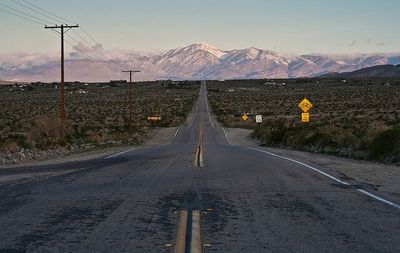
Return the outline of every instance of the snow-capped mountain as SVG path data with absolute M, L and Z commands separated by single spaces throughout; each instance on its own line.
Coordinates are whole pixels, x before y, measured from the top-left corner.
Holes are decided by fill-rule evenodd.
M 205 43 L 200 43 L 174 49 L 159 53 L 142 53 L 126 50 L 114 50 L 108 57 L 97 60 L 84 58 L 87 52 L 81 50 L 78 44 L 66 58 L 65 75 L 67 80 L 94 81 L 106 81 L 116 79 L 127 79 L 126 75 L 120 72 L 124 68 L 130 68 L 142 70 L 134 76 L 136 80 L 177 79 L 216 79 L 261 78 L 291 78 L 316 76 L 332 72 L 348 72 L 371 66 L 389 64 L 400 65 L 400 54 L 369 54 L 347 55 L 286 55 L 267 50 L 260 49 L 252 47 L 247 49 L 223 50 Z M 58 54 L 32 54 L 19 52 L 0 55 L 0 79 L 22 81 L 59 81 L 59 63 Z M 100 45 L 92 50 L 100 50 L 101 55 L 106 55 Z M 92 56 L 97 52 L 91 52 Z

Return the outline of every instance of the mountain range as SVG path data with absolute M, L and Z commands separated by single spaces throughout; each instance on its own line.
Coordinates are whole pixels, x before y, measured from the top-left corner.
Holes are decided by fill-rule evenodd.
M 349 72 L 373 66 L 389 64 L 394 65 L 400 64 L 400 53 L 384 54 L 362 54 L 330 55 L 318 54 L 296 55 L 281 54 L 270 50 L 265 50 L 252 47 L 244 49 L 228 50 L 222 50 L 214 46 L 204 43 L 200 43 L 165 51 L 160 53 L 139 53 L 134 51 L 120 50 L 106 51 L 100 46 L 94 47 L 92 52 L 83 51 L 79 49 L 79 45 L 75 46 L 73 51 L 66 54 L 65 71 L 66 80 L 73 81 L 106 81 L 118 79 L 127 79 L 128 76 L 120 71 L 125 68 L 138 69 L 142 71 L 135 76 L 135 80 L 147 80 L 170 79 L 178 80 L 187 79 L 239 79 L 262 78 L 285 78 L 312 77 L 334 72 L 338 73 Z M 0 79 L 14 81 L 59 81 L 59 53 L 50 54 L 26 53 L 20 52 L 0 55 Z M 101 55 L 100 59 L 95 59 L 94 55 Z M 85 55 L 91 55 L 91 59 L 87 59 Z

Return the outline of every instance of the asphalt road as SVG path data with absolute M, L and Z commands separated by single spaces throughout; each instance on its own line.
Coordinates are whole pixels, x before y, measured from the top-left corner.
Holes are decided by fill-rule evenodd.
M 201 244 L 207 244 L 202 252 L 400 252 L 400 209 L 366 195 L 356 189 L 364 186 L 345 185 L 301 164 L 244 147 L 230 145 L 218 123 L 212 121 L 207 104 L 205 84 L 203 81 L 195 114 L 180 130 L 172 144 L 156 147 L 139 148 L 112 157 L 54 165 L 0 169 L 0 252 L 173 252 L 181 210 L 200 210 Z M 197 150 L 201 138 L 204 167 L 196 167 Z

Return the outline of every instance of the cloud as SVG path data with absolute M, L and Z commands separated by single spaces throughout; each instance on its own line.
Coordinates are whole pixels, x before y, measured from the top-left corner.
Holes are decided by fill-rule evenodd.
M 347 45 L 350 46 L 355 46 L 357 42 L 355 41 L 357 40 L 353 40 L 350 44 Z
M 75 45 L 72 47 L 75 52 L 84 53 L 89 53 L 99 51 L 103 51 L 103 48 L 101 44 L 97 44 L 93 46 L 90 46 L 85 44 L 81 42 L 80 42 L 76 45 Z
M 60 59 L 59 53 L 38 53 L 18 52 L 13 52 L 0 55 L 0 67 L 6 68 L 25 69 L 30 69 L 31 67 L 44 65 L 50 62 L 59 61 Z
M 382 42 L 378 42 L 377 45 L 377 47 L 381 47 L 386 45 L 386 43 L 381 41 Z

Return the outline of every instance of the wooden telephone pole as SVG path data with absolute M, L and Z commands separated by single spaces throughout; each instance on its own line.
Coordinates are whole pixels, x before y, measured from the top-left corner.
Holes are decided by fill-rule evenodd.
M 141 71 L 135 70 L 128 70 L 124 71 L 125 70 L 121 71 L 124 73 L 128 73 L 130 74 L 129 85 L 129 128 L 131 128 L 132 120 L 132 74 L 140 72 Z
M 80 26 L 76 25 L 63 25 L 47 26 L 47 25 L 43 28 L 48 29 L 61 29 L 60 33 L 61 37 L 61 77 L 60 98 L 60 116 L 62 123 L 62 128 L 64 128 L 65 118 L 65 109 L 64 88 L 64 34 L 73 28 L 77 28 Z M 66 31 L 63 29 L 67 29 Z

